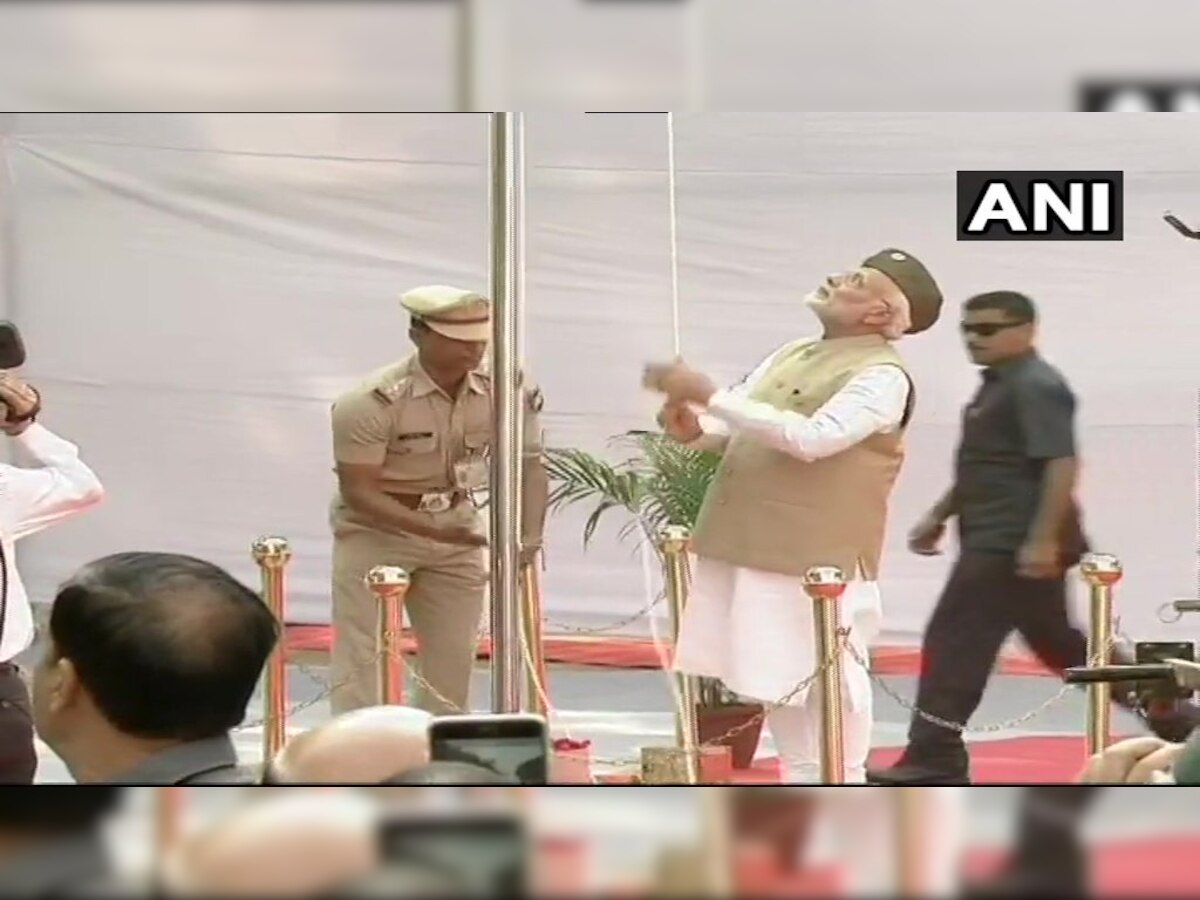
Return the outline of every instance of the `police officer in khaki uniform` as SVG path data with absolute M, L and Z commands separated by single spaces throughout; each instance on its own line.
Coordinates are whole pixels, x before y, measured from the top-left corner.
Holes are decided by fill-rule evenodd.
M 486 538 L 474 495 L 489 479 L 488 453 L 493 437 L 491 381 L 482 364 L 490 334 L 490 302 L 477 293 L 447 286 L 425 286 L 404 293 L 400 303 L 411 315 L 409 336 L 417 350 L 411 357 L 374 373 L 333 403 L 332 424 L 339 488 L 330 512 L 333 531 L 333 710 L 335 714 L 378 703 L 375 661 L 377 600 L 363 581 L 367 572 L 376 565 L 401 565 L 412 579 L 404 604 L 418 640 L 420 675 L 433 689 L 418 682 L 415 704 L 437 715 L 465 711 L 487 581 Z M 529 389 L 526 394 L 520 562 L 529 563 L 540 548 L 547 508 L 548 478 L 541 459 L 540 392 Z

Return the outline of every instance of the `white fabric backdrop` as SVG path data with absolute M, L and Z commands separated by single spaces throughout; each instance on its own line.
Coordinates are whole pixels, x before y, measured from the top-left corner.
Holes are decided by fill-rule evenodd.
M 78 442 L 111 491 L 107 507 L 26 543 L 20 561 L 35 598 L 48 599 L 57 580 L 86 559 L 125 548 L 192 551 L 255 579 L 247 545 L 260 532 L 284 533 L 294 544 L 292 609 L 299 620 L 326 621 L 329 550 L 324 514 L 332 481 L 327 422 L 328 401 L 363 373 L 408 351 L 396 293 L 428 280 L 487 286 L 486 119 L 441 115 L 22 115 L 8 120 L 3 155 L 12 184 L 0 196 L 13 227 L 7 262 L 8 310 L 25 332 L 50 426 Z M 895 501 L 884 579 L 888 637 L 916 640 L 949 562 L 917 559 L 902 552 L 903 531 L 946 485 L 959 411 L 978 378 L 961 353 L 955 326 L 959 300 L 993 287 L 1025 290 L 1042 305 L 1045 353 L 1066 372 L 1081 397 L 1086 509 L 1096 543 L 1121 555 L 1129 574 L 1118 595 L 1126 629 L 1140 636 L 1191 635 L 1196 628 L 1158 624 L 1156 606 L 1197 592 L 1197 438 L 1200 314 L 1191 292 L 1200 275 L 1200 246 L 1180 238 L 1159 220 L 1164 208 L 1200 220 L 1200 120 L 1187 116 L 707 114 L 676 117 L 684 353 L 725 380 L 737 379 L 775 346 L 813 327 L 798 297 L 820 277 L 890 243 L 907 247 L 930 264 L 952 301 L 939 328 L 902 345 L 918 383 L 918 408 Z M 528 117 L 527 363 L 546 391 L 548 442 L 600 449 L 608 436 L 648 423 L 655 404 L 637 387 L 641 362 L 671 353 L 668 218 L 663 117 L 537 114 Z M 954 239 L 954 172 L 961 168 L 1122 169 L 1126 171 L 1126 240 L 1119 244 L 959 244 Z M 609 532 L 587 554 L 580 548 L 580 514 L 551 520 L 545 590 L 550 618 L 580 622 L 618 618 L 645 603 L 640 564 Z

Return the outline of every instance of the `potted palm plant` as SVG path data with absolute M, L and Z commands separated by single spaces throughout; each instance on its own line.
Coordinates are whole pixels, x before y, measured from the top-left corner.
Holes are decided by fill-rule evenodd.
M 662 561 L 657 539 L 667 525 L 681 525 L 693 530 L 706 492 L 721 460 L 717 454 L 688 448 L 657 432 L 631 431 L 612 439 L 613 448 L 625 452 L 617 463 L 580 449 L 547 449 L 546 464 L 552 484 L 550 510 L 586 503 L 593 506 L 582 531 L 585 548 L 591 541 L 601 520 L 611 511 L 619 511 L 627 517 L 619 533 L 621 538 L 648 541 Z M 697 716 L 700 741 L 729 745 L 735 768 L 749 768 L 762 730 L 763 705 L 745 701 L 732 692 L 717 678 L 701 677 L 699 683 Z

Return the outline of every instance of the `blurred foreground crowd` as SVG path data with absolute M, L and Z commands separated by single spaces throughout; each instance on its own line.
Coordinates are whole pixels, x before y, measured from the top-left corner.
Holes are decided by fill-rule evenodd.
M 285 790 L 222 788 L 53 787 L 0 805 L 0 886 L 4 897 L 506 897 L 714 897 L 747 896 L 1079 897 L 1093 895 L 1089 873 L 1096 867 L 1089 844 L 1080 838 L 1079 812 L 1094 804 L 1097 791 L 1077 786 L 1051 786 L 1026 794 L 1016 821 L 1016 842 L 1007 862 L 986 883 L 966 879 L 977 874 L 978 827 L 954 815 L 954 792 L 977 814 L 985 792 L 941 787 L 917 789 L 929 806 L 903 830 L 879 799 L 895 800 L 898 791 L 778 787 L 591 789 L 428 785 L 424 786 L 290 787 Z M 881 848 L 875 838 L 887 832 L 892 846 Z M 1123 798 L 1123 816 L 1139 803 Z

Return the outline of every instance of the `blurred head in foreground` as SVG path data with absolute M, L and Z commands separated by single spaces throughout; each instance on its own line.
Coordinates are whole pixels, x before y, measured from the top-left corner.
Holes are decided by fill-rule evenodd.
M 279 636 L 275 620 L 257 595 L 223 570 L 202 560 L 177 554 L 133 552 L 109 556 L 86 565 L 61 587 L 51 608 L 49 646 L 34 672 L 33 708 L 38 733 L 63 760 L 79 783 L 111 781 L 171 747 L 227 734 L 242 721 L 262 669 Z
M 469 763 L 456 761 L 435 761 L 408 770 L 400 774 L 385 780 L 386 785 L 449 785 L 514 786 L 522 784 L 518 779 L 507 777 L 490 768 Z
M 94 887 L 112 874 L 111 859 L 101 840 L 101 830 L 123 799 L 122 788 L 106 786 L 78 789 L 73 786 L 47 786 L 34 793 L 13 793 L 0 804 L 0 893 L 4 896 L 66 896 L 77 889 Z
M 820 795 L 812 790 L 772 786 L 746 786 L 731 788 L 733 839 L 738 846 L 766 850 L 783 871 L 792 871 L 801 865 L 807 850 L 814 814 Z
M 47 786 L 35 796 L 14 793 L 0 804 L 0 858 L 31 845 L 61 838 L 95 833 L 119 807 L 122 800 L 122 788 L 105 786 L 87 790 L 75 790 L 67 786 Z
M 378 867 L 376 807 L 355 793 L 298 788 L 273 793 L 265 799 L 254 800 L 201 831 L 184 838 L 163 860 L 163 883 L 169 897 L 321 897 L 370 875 Z
M 425 897 L 460 897 L 470 896 L 461 880 L 444 870 L 415 862 L 407 861 L 398 863 L 390 863 L 366 876 L 348 883 L 328 896 L 342 900 L 374 898 Z
M 360 709 L 339 716 L 292 739 L 272 762 L 265 781 L 271 784 L 377 784 L 429 763 L 430 755 L 428 731 L 432 716 L 424 711 L 404 706 L 378 706 Z

